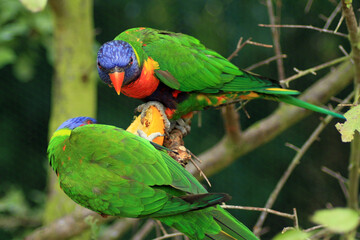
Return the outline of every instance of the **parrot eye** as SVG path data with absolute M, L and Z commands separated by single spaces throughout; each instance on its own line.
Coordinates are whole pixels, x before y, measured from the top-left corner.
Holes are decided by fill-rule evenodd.
M 104 70 L 104 67 L 99 64 L 101 63 L 97 62 L 97 66 L 102 70 Z
M 130 57 L 130 62 L 129 60 L 128 66 L 131 66 L 133 63 L 133 59 L 134 58 Z

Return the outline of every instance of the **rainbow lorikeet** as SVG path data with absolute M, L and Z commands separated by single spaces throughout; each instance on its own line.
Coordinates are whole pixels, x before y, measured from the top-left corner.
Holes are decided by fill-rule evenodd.
M 321 113 L 327 114 L 344 119 L 342 115 L 300 100 L 292 96 L 300 92 L 281 88 L 278 82 L 241 70 L 216 52 L 207 48 L 197 39 L 189 35 L 147 28 L 132 28 L 121 33 L 113 40 L 102 45 L 98 52 L 97 63 L 98 72 L 102 81 L 113 86 L 118 94 L 122 93 L 130 97 L 140 99 L 146 102 L 155 101 L 162 103 L 166 108 L 165 112 L 168 118 L 174 120 L 184 117 L 192 112 L 202 110 L 211 107 L 216 107 L 246 99 L 263 98 L 283 102 Z
M 56 130 L 51 139 L 48 148 L 48 155 L 50 164 L 58 176 L 61 188 L 75 202 L 100 214 L 124 217 L 141 218 L 149 217 L 157 219 L 166 224 L 177 229 L 193 239 L 226 240 L 245 239 L 256 240 L 257 238 L 249 229 L 220 207 L 218 204 L 229 199 L 229 195 L 222 193 L 208 193 L 204 187 L 188 172 L 177 162 L 169 156 L 165 148 L 114 126 L 97 124 L 95 119 L 87 117 L 78 117 L 67 120 Z

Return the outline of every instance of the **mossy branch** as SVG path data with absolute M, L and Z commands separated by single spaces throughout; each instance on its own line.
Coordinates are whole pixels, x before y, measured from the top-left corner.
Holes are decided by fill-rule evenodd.
M 93 55 L 94 34 L 93 31 L 93 0 L 50 0 L 49 3 L 53 13 L 54 21 L 55 74 L 52 81 L 51 110 L 49 126 L 49 136 L 51 136 L 57 127 L 65 120 L 77 116 L 88 116 L 95 117 L 96 111 L 96 75 L 94 63 L 88 59 Z M 46 203 L 44 215 L 44 223 L 49 224 L 53 221 L 69 213 L 74 211 L 76 204 L 71 200 L 60 190 L 56 176 L 49 167 L 48 183 L 49 194 Z M 55 239 L 53 238 L 44 238 L 47 239 Z M 69 223 L 75 226 L 76 224 Z M 58 235 L 54 234 L 55 238 Z
M 352 51 L 351 55 L 354 63 L 354 70 L 355 74 L 354 81 L 354 87 L 355 97 L 354 104 L 358 104 L 360 95 L 360 39 L 357 20 L 352 6 L 352 1 L 342 0 L 342 7 L 343 15 L 345 19 L 349 35 Z M 351 149 L 349 163 L 349 176 L 348 187 L 349 197 L 347 206 L 355 210 L 359 210 L 359 180 L 360 158 L 360 135 L 357 131 L 354 135 L 354 139 L 351 143 Z M 348 239 L 355 239 L 356 231 L 354 230 L 347 234 L 346 237 Z

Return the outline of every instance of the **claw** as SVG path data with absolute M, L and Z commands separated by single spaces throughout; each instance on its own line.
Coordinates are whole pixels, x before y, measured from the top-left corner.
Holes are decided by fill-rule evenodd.
M 139 129 L 138 128 L 137 132 L 139 136 L 150 141 L 153 141 L 155 138 L 160 137 L 165 135 L 160 133 L 161 132 L 157 132 L 150 134 L 148 137 L 147 134 L 145 132 Z
M 166 114 L 165 113 L 165 109 L 164 105 L 159 102 L 155 101 L 149 101 L 149 102 L 139 105 L 136 109 L 136 111 L 141 112 L 141 118 L 144 118 L 146 115 L 146 111 L 152 106 L 156 107 L 159 111 L 164 121 L 165 129 L 166 132 L 169 132 L 171 125 L 169 120 L 168 119 Z
M 190 122 L 188 122 L 192 119 L 189 120 L 180 119 L 176 120 L 177 121 L 171 123 L 171 128 L 170 128 L 171 130 L 176 129 L 180 130 L 184 136 L 185 136 L 190 133 L 191 129 Z

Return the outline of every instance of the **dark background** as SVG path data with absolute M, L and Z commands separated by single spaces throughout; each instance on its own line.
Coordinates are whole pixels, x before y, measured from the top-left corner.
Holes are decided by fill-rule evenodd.
M 48 165 L 46 155 L 50 101 L 51 80 L 53 75 L 52 30 L 51 13 L 49 9 L 35 14 L 28 12 L 18 1 L 0 0 L 0 198 L 0 239 L 8 239 L 19 238 L 32 229 L 32 224 L 18 224 L 18 218 L 25 219 L 36 226 L 40 218 L 46 195 L 46 181 Z M 95 65 L 97 48 L 103 43 L 112 39 L 127 28 L 143 26 L 185 33 L 200 39 L 204 45 L 228 57 L 233 52 L 240 37 L 267 44 L 272 44 L 271 32 L 269 28 L 258 27 L 258 23 L 269 23 L 267 9 L 262 1 L 243 1 L 221 0 L 199 1 L 141 0 L 134 1 L 96 0 L 94 4 L 94 21 L 97 44 L 94 48 L 94 54 L 91 58 Z M 263 206 L 278 180 L 296 153 L 284 145 L 288 142 L 300 147 L 306 140 L 319 123 L 320 114 L 313 114 L 286 131 L 274 140 L 241 158 L 228 168 L 209 178 L 213 186 L 210 191 L 228 192 L 233 197 L 229 204 L 248 206 Z M 341 143 L 339 135 L 334 126 L 335 121 L 320 135 L 321 139 L 312 146 L 288 181 L 275 204 L 274 209 L 291 213 L 293 207 L 297 208 L 301 227 L 311 227 L 309 218 L 316 209 L 325 208 L 328 203 L 334 206 L 345 206 L 345 200 L 336 180 L 321 171 L 320 167 L 325 166 L 346 176 L 350 145 Z M 306 69 L 343 55 L 337 46 L 342 45 L 348 52 L 350 48 L 346 39 L 328 34 L 301 29 L 281 29 L 281 43 L 283 52 L 289 56 L 284 60 L 287 77 L 294 74 L 293 68 Z M 103 123 L 112 124 L 125 128 L 129 125 L 133 117 L 134 108 L 141 102 L 119 95 L 98 80 L 98 120 Z M 197 127 L 197 117 L 193 122 L 191 134 L 185 138 L 187 147 L 197 155 L 215 144 L 225 134 L 219 110 L 207 110 L 202 113 L 202 128 Z M 329 16 L 337 4 L 330 1 L 314 1 L 309 13 L 303 12 L 307 1 L 283 1 L 281 13 L 281 23 L 310 25 L 322 27 L 325 23 L 320 15 Z M 241 124 L 243 129 L 269 114 L 277 107 L 279 103 L 256 100 L 248 104 L 246 108 L 250 115 L 250 120 L 241 111 Z M 233 61 L 237 65 L 244 68 L 274 55 L 274 50 L 255 46 L 246 46 Z M 290 220 L 270 215 L 265 224 L 271 232 L 263 238 L 269 238 L 286 226 L 293 224 Z M 291 83 L 291 88 L 302 91 L 331 69 L 327 69 L 318 72 L 317 76 L 309 75 Z M 249 227 L 254 225 L 259 213 L 243 211 L 230 211 Z M 274 62 L 254 70 L 256 73 L 277 79 L 276 65 Z M 339 15 L 330 28 L 335 28 Z M 338 31 L 346 32 L 344 25 Z M 347 95 L 345 90 L 338 98 Z

